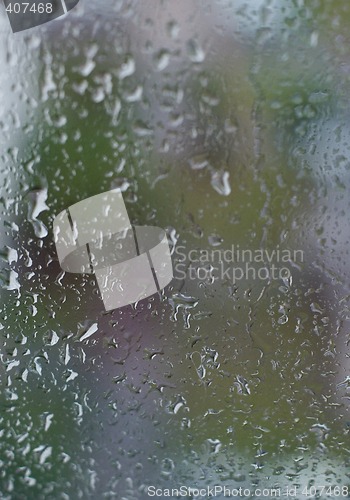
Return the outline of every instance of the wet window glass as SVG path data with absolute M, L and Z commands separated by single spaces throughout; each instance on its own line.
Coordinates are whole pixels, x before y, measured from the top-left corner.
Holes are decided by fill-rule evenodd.
M 350 206 L 350 56 L 349 39 L 350 3 L 338 0 L 200 0 L 106 0 L 16 3 L 6 0 L 0 7 L 0 211 L 1 215 L 0 418 L 0 496 L 4 499 L 67 499 L 228 498 L 350 498 L 350 356 L 349 352 Z

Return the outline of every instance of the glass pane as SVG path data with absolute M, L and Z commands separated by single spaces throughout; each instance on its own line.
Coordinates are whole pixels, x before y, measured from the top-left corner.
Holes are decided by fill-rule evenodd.
M 350 5 L 342 1 L 213 0 L 164 2 L 159 0 L 85 0 L 65 3 L 65 15 L 35 22 L 39 26 L 12 32 L 9 15 L 22 16 L 24 3 L 5 2 L 0 15 L 1 233 L 0 491 L 3 499 L 40 498 L 128 499 L 225 496 L 318 498 L 349 497 L 350 364 L 349 359 L 349 138 L 349 61 L 348 32 Z M 144 256 L 125 270 L 124 286 L 132 287 L 129 306 L 106 308 L 101 291 L 109 272 L 96 273 L 95 259 L 105 251 L 105 240 L 96 238 L 86 250 L 84 272 L 65 272 L 56 247 L 55 218 L 62 213 L 76 245 L 77 220 L 84 216 L 73 205 L 119 188 L 127 215 L 136 232 L 129 231 L 124 249 L 129 258 Z M 167 247 L 165 238 L 157 251 L 139 241 L 148 234 L 160 245 L 164 232 L 142 233 L 142 226 L 164 229 L 170 246 L 174 278 L 170 284 L 166 258 L 156 267 Z M 111 232 L 115 214 L 109 209 L 85 218 L 86 232 Z M 110 238 L 107 255 L 120 265 L 123 243 Z M 150 278 L 153 285 L 137 300 L 136 295 Z M 111 291 L 122 293 L 115 282 Z

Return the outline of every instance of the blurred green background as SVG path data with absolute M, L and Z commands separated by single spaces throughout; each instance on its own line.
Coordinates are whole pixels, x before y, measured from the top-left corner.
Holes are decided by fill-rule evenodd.
M 349 258 L 348 249 L 349 131 L 348 108 L 350 57 L 348 42 L 349 5 L 343 1 L 203 0 L 90 1 L 82 0 L 69 16 L 13 36 L 3 8 L 1 12 L 1 199 L 1 335 L 0 492 L 3 499 L 110 498 L 145 499 L 147 486 L 169 487 L 214 485 L 276 487 L 316 485 L 349 485 Z M 93 277 L 65 274 L 60 270 L 53 242 L 52 223 L 56 214 L 78 201 L 116 187 L 122 188 L 130 219 L 136 224 L 151 224 L 166 228 L 172 244 L 191 250 L 222 248 L 303 250 L 305 261 L 292 267 L 291 280 L 206 280 L 176 277 L 160 295 L 106 314 Z M 85 341 L 79 338 L 96 322 L 99 330 Z

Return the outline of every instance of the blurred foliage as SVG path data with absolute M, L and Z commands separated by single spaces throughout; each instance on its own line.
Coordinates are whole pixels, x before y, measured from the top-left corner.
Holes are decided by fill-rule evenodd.
M 149 12 L 136 29 L 130 20 L 138 5 L 120 1 L 121 21 L 104 26 L 87 15 L 42 32 L 43 39 L 36 51 L 38 105 L 30 118 L 36 125 L 27 132 L 19 153 L 19 171 L 13 189 L 19 199 L 17 214 L 10 214 L 20 227 L 12 243 L 20 253 L 17 267 L 21 289 L 3 292 L 3 363 L 9 374 L 3 373 L 1 462 L 3 498 L 95 498 L 97 493 L 111 499 L 122 492 L 134 499 L 146 477 L 155 482 L 195 477 L 207 467 L 211 477 L 233 481 L 264 481 L 270 474 L 282 484 L 303 480 L 311 464 L 331 463 L 335 480 L 343 479 L 349 459 L 347 398 L 340 402 L 334 386 L 342 362 L 337 361 L 340 324 L 347 321 L 347 307 L 338 305 L 346 293 L 335 286 L 313 262 L 318 242 L 307 224 L 320 194 L 315 164 L 301 162 L 296 152 L 318 138 L 314 128 L 337 115 L 349 80 L 339 72 L 339 60 L 334 57 L 335 36 L 345 36 L 349 7 L 344 2 L 294 1 L 275 8 L 278 29 L 261 29 L 243 45 L 226 30 L 223 40 L 212 39 L 204 22 L 196 29 L 206 57 L 200 61 L 201 52 L 193 40 L 184 56 L 182 45 L 192 34 L 193 21 L 183 21 L 180 48 L 172 49 L 168 38 L 150 46 L 146 29 L 156 38 L 151 18 L 175 31 L 165 13 Z M 306 262 L 293 270 L 293 283 L 245 281 L 237 284 L 223 278 L 214 284 L 178 279 L 161 295 L 132 307 L 105 314 L 92 278 L 60 274 L 51 234 L 53 216 L 75 202 L 115 187 L 122 187 L 131 220 L 138 224 L 151 223 L 168 229 L 187 250 L 208 248 L 215 235 L 222 250 L 236 244 L 244 248 L 305 248 Z M 48 236 L 38 239 L 28 218 L 29 195 L 37 190 L 48 189 L 47 209 L 39 217 L 49 230 Z M 82 344 L 78 337 L 95 321 L 99 326 L 98 335 Z M 44 432 L 46 415 L 52 415 L 52 425 Z M 51 446 L 53 456 L 40 457 Z M 167 54 L 175 64 L 165 65 Z M 23 264 L 30 255 L 33 264 Z M 20 362 L 8 370 L 12 360 Z M 32 484 L 28 474 L 36 476 Z

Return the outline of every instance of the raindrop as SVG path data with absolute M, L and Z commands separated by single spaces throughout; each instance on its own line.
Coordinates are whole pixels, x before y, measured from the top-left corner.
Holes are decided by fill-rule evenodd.
M 226 196 L 230 195 L 231 191 L 231 187 L 229 181 L 230 176 L 229 172 L 225 171 L 213 171 L 212 173 L 211 180 L 211 184 L 212 186 L 215 190 L 217 192 L 221 195 Z
M 97 323 L 93 323 L 88 329 L 85 333 L 83 333 L 79 339 L 80 341 L 81 342 L 87 339 L 93 335 L 98 329 L 98 325 Z
M 29 200 L 29 206 L 28 219 L 32 224 L 35 234 L 39 238 L 43 238 L 47 236 L 48 232 L 46 227 L 43 222 L 38 219 L 38 216 L 44 211 L 50 210 L 46 204 L 47 196 L 47 188 L 42 189 L 37 189 L 32 191 L 28 194 Z
M 200 63 L 204 61 L 205 57 L 205 53 L 197 41 L 193 39 L 192 39 L 188 41 L 187 46 L 187 53 L 191 61 L 195 63 Z

